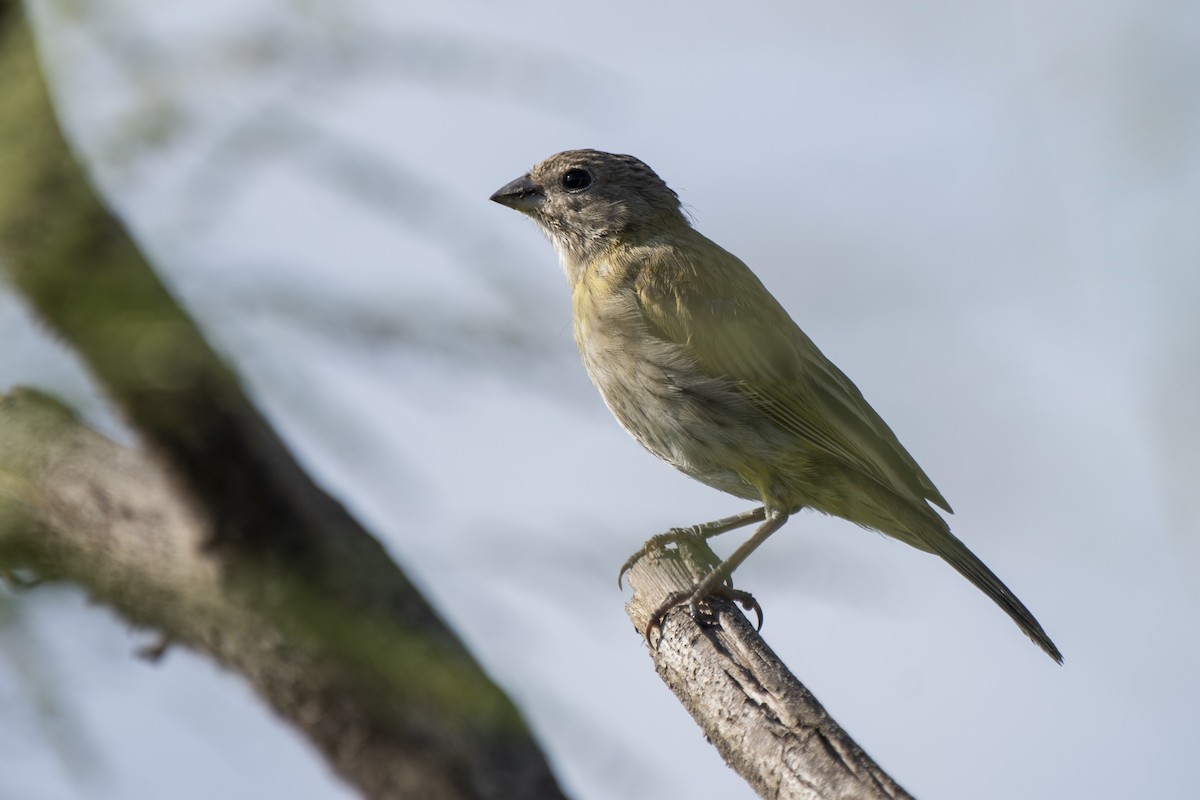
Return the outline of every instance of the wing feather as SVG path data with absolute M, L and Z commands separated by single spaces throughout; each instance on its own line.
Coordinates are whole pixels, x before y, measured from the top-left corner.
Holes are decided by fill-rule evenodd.
M 685 346 L 705 373 L 733 380 L 778 427 L 812 448 L 854 469 L 915 502 L 930 501 L 949 512 L 951 507 L 889 428 L 846 375 L 824 356 L 742 261 L 693 231 L 697 241 L 656 247 L 654 266 L 639 271 L 635 284 L 637 299 L 646 318 L 664 339 Z

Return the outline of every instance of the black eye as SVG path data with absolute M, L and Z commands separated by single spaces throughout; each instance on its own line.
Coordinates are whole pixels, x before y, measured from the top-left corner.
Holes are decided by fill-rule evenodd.
M 569 191 L 580 191 L 588 187 L 592 182 L 592 176 L 584 169 L 575 168 L 567 171 L 563 176 L 562 182 L 565 189 Z

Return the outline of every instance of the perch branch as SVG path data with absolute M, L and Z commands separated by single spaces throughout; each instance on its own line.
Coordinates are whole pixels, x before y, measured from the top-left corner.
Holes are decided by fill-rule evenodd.
M 713 599 L 711 620 L 696 621 L 685 606 L 673 609 L 662 623 L 661 637 L 648 646 L 657 672 L 680 700 L 728 765 L 740 774 L 761 797 L 782 800 L 908 800 L 912 798 L 859 747 L 777 657 L 732 602 Z M 644 631 L 651 615 L 672 592 L 691 590 L 717 558 L 701 537 L 681 539 L 678 548 L 652 552 L 635 563 L 628 576 L 634 594 L 625 608 L 636 630 Z

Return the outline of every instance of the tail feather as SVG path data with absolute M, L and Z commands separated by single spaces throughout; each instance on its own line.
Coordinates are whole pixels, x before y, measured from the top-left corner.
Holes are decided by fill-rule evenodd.
M 837 505 L 817 506 L 819 509 L 882 532 L 921 550 L 938 555 L 1003 609 L 1029 638 L 1059 664 L 1063 663 L 1063 656 L 1033 615 L 1007 586 L 953 534 L 945 520 L 929 505 L 882 483 L 861 480 L 861 476 L 848 471 L 833 476 L 854 487 L 853 502 Z
M 920 537 L 925 548 L 940 556 L 964 577 L 981 590 L 1006 612 L 1027 636 L 1059 664 L 1063 664 L 1063 656 L 1030 611 L 1002 581 L 950 531 L 942 520 L 938 518 L 942 525 L 936 535 L 927 535 Z

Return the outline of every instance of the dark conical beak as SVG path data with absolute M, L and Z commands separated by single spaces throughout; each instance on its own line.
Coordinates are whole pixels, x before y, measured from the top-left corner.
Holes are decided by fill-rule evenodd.
M 491 195 L 490 200 L 519 211 L 531 211 L 536 209 L 541 205 L 544 195 L 540 187 L 527 174 L 507 184 Z

